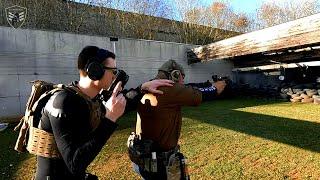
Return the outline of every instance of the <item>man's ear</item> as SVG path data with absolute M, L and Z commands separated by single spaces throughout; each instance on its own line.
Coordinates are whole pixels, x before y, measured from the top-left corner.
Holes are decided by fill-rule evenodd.
M 81 70 L 80 68 L 79 73 L 81 77 L 86 77 L 88 75 L 85 70 Z
M 181 73 L 179 70 L 174 70 L 170 73 L 171 79 L 172 80 L 175 82 L 179 82 Z

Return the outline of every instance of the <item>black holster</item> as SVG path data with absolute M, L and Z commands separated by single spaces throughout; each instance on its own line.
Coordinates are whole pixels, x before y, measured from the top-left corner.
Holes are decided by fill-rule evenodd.
M 153 142 L 152 140 L 144 139 L 140 139 L 139 136 L 133 133 L 129 136 L 128 141 L 128 152 L 130 160 L 136 164 L 141 167 L 145 167 L 146 166 L 148 162 L 146 161 L 149 159 L 151 159 L 151 155 L 153 148 Z

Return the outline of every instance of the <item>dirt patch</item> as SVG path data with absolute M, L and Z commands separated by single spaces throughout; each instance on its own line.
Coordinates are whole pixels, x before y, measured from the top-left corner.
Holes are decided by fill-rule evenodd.
M 101 162 L 97 163 L 92 163 L 91 167 L 90 168 L 92 171 L 101 173 L 102 172 L 105 174 L 121 169 L 121 167 L 126 166 L 130 167 L 131 163 L 130 159 L 129 159 L 127 154 L 119 153 L 113 153 L 108 159 L 104 161 L 102 159 L 98 160 Z M 102 162 L 104 163 L 101 163 Z

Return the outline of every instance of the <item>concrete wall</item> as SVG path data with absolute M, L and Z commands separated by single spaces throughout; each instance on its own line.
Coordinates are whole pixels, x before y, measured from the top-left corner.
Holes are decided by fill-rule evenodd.
M 113 44 L 109 41 L 109 37 L 104 37 L 81 35 L 66 33 L 12 28 L 0 26 L 0 117 L 20 115 L 24 112 L 26 101 L 31 89 L 29 81 L 37 79 L 45 80 L 57 83 L 68 83 L 74 80 L 78 80 L 78 72 L 76 68 L 76 60 L 77 56 L 83 47 L 87 45 L 94 45 L 111 50 L 113 50 Z M 187 65 L 186 56 L 186 48 L 194 47 L 191 45 L 153 41 L 130 39 L 120 39 L 116 44 L 117 66 L 125 70 L 131 76 L 126 88 L 135 87 L 141 83 L 154 77 L 157 72 L 157 68 L 170 58 L 175 59 L 185 67 L 186 71 L 186 82 L 201 82 L 210 79 L 212 71 L 220 75 L 231 75 L 232 64 L 224 61 L 219 61 L 202 64 Z

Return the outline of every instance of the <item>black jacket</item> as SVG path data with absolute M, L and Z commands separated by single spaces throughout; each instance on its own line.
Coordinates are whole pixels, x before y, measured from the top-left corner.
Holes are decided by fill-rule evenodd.
M 59 152 L 61 153 L 62 159 L 54 159 L 37 156 L 37 166 L 36 179 L 46 179 L 48 175 L 51 180 L 60 179 L 84 179 L 86 169 L 88 166 L 95 158 L 117 127 L 117 124 L 106 118 L 101 119 L 99 126 L 93 131 L 90 129 L 89 114 L 90 114 L 88 106 L 85 100 L 78 95 L 67 90 L 63 90 L 56 93 L 52 96 L 43 109 L 41 115 L 40 128 L 48 132 L 53 133 Z M 126 91 L 126 93 L 136 91 L 136 93 L 128 93 L 132 96 L 128 100 L 126 109 L 134 109 L 138 101 L 141 99 L 142 95 L 139 90 L 131 89 L 130 91 Z

